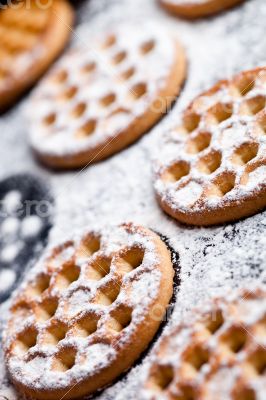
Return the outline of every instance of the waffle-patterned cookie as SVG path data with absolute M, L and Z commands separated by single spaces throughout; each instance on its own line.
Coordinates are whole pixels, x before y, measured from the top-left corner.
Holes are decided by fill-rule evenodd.
M 0 109 L 4 109 L 12 104 L 14 100 L 28 88 L 41 76 L 64 47 L 69 37 L 73 20 L 73 12 L 70 6 L 66 0 L 53 0 L 49 2 L 49 6 L 36 0 L 14 2 L 7 8 L 2 7 L 0 14 Z
M 129 368 L 147 346 L 158 328 L 172 294 L 174 273 L 169 252 L 164 244 L 157 235 L 147 229 L 129 224 L 97 232 L 87 232 L 81 239 L 71 240 L 53 250 L 50 255 L 40 262 L 35 271 L 16 296 L 12 305 L 10 317 L 4 337 L 5 356 L 7 367 L 13 382 L 24 395 L 40 399 L 72 399 L 92 392 L 110 383 L 125 370 Z
M 183 51 L 175 39 L 159 27 L 149 23 L 145 29 L 130 25 L 123 25 L 111 32 L 105 33 L 99 38 L 91 38 L 88 47 L 74 50 L 60 61 L 54 70 L 39 86 L 33 97 L 29 112 L 31 145 L 38 158 L 47 165 L 54 168 L 67 168 L 80 167 L 107 157 L 129 145 L 147 131 L 166 111 L 179 92 L 185 76 L 185 60 Z M 33 107 L 35 112 L 30 112 Z
M 254 214 L 266 206 L 266 128 L 266 68 L 260 68 L 241 73 L 229 81 L 222 81 L 208 91 L 202 94 L 193 101 L 181 117 L 180 121 L 167 137 L 162 155 L 155 165 L 155 186 L 158 199 L 163 209 L 169 214 L 181 222 L 197 225 L 208 225 L 230 221 Z
M 257 288 L 255 292 L 239 292 L 231 299 L 217 299 L 203 310 L 196 310 L 186 322 L 175 328 L 166 336 L 162 339 L 153 357 L 151 366 L 145 379 L 144 388 L 140 399 L 145 400 L 264 400 L 266 391 L 266 379 L 265 375 L 266 363 L 266 333 L 265 329 L 266 319 L 266 290 Z
M 210 15 L 224 10 L 232 7 L 244 1 L 245 0 L 159 0 L 160 4 L 168 11 L 179 16 L 186 18 L 192 19 Z

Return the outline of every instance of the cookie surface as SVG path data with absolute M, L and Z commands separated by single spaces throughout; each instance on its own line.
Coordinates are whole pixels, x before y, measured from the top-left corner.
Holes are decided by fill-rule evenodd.
M 18 4 L 13 3 L 10 7 L 2 9 L 0 13 L 0 109 L 4 109 L 9 106 L 46 71 L 52 62 L 63 49 L 70 35 L 73 22 L 73 12 L 69 4 L 66 0 L 54 0 L 49 3 L 49 7 L 36 0 L 28 2 L 17 2 Z
M 124 371 L 130 367 L 151 341 L 161 322 L 172 294 L 174 272 L 169 251 L 159 237 L 149 230 L 130 224 L 126 224 L 99 232 L 89 232 L 77 240 L 71 240 L 51 251 L 50 255 L 42 260 L 15 298 L 11 310 L 11 314 L 3 340 L 7 367 L 13 382 L 24 395 L 40 399 L 74 398 L 91 393 L 110 383 Z
M 167 10 L 172 13 L 178 15 L 182 17 L 194 19 L 194 18 L 198 18 L 216 13 L 232 7 L 244 1 L 245 0 L 159 0 L 160 4 Z
M 266 365 L 265 332 L 266 296 L 265 287 L 254 291 L 239 292 L 234 294 L 229 300 L 223 299 L 217 299 L 202 310 L 196 310 L 187 321 L 171 330 L 161 341 L 152 357 L 152 364 L 144 380 L 144 387 L 140 399 L 145 400 L 164 400 L 168 399 L 183 400 L 227 400 L 262 399 L 265 395 L 266 386 L 265 369 Z
M 181 222 L 194 225 L 211 225 L 234 220 L 251 215 L 263 209 L 266 204 L 266 67 L 244 72 L 236 76 L 230 81 L 222 81 L 212 88 L 195 99 L 180 117 L 181 121 L 166 135 L 164 147 L 161 151 L 162 154 L 155 163 L 155 176 L 154 183 L 158 200 L 161 206 L 167 213 Z
M 173 37 L 154 24 L 148 24 L 144 30 L 132 25 L 123 25 L 97 39 L 91 38 L 88 47 L 74 50 L 61 60 L 51 74 L 40 84 L 33 97 L 31 106 L 36 110 L 30 114 L 30 139 L 32 148 L 39 159 L 45 164 L 54 168 L 71 168 L 80 167 L 105 158 L 117 152 L 133 142 L 146 132 L 166 112 L 178 93 L 185 76 L 185 57 L 182 49 Z

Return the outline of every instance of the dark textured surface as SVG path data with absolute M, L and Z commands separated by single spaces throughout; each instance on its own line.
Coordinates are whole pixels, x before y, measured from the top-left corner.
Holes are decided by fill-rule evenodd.
M 21 242 L 23 246 L 19 251 L 14 260 L 11 262 L 3 261 L 0 257 L 0 270 L 13 270 L 16 274 L 16 279 L 12 287 L 4 291 L 0 291 L 0 303 L 6 300 L 22 279 L 25 271 L 29 265 L 40 253 L 47 242 L 48 235 L 52 222 L 52 215 L 48 215 L 46 211 L 47 204 L 52 205 L 52 197 L 46 185 L 38 178 L 28 174 L 12 175 L 0 182 L 0 231 L 4 222 L 11 218 L 15 218 L 20 225 L 28 216 L 38 216 L 39 210 L 43 215 L 41 219 L 42 224 L 40 229 L 36 235 L 24 238 L 21 236 L 21 232 L 17 232 L 9 237 L 2 235 L 0 237 L 0 252 L 4 251 L 5 247 Z M 14 191 L 20 193 L 21 197 L 19 209 L 13 211 L 12 215 L 5 212 L 3 205 L 3 200 L 6 195 Z

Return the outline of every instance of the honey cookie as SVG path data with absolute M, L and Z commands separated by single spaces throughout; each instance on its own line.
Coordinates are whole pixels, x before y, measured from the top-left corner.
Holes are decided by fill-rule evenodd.
M 80 238 L 71 240 L 52 250 L 50 254 L 42 260 L 14 299 L 10 312 L 10 316 L 3 339 L 6 364 L 12 380 L 22 394 L 39 399 L 71 399 L 92 393 L 110 383 L 124 371 L 129 368 L 145 349 L 156 333 L 172 295 L 174 272 L 169 251 L 159 237 L 148 229 L 130 224 L 125 224 L 118 227 L 106 228 L 105 230 L 88 232 Z
M 21 1 L 13 2 L 9 7 L 5 8 L 0 11 L 0 109 L 4 109 L 11 105 L 26 89 L 33 85 L 38 78 L 43 74 L 65 46 L 69 38 L 73 21 L 73 11 L 69 4 L 66 0 L 54 0 L 50 1 L 49 6 L 35 0 L 29 1 Z
M 211 225 L 235 220 L 252 215 L 266 206 L 266 150 L 266 68 L 259 68 L 238 74 L 231 80 L 220 82 L 208 91 L 202 94 L 193 101 L 185 111 L 166 139 L 163 154 L 155 164 L 155 187 L 158 200 L 161 206 L 167 213 L 181 222 L 194 225 Z
M 188 321 L 171 330 L 169 334 L 162 339 L 155 353 L 152 357 L 152 363 L 144 382 L 141 398 L 143 400 L 236 400 L 250 400 L 261 399 L 265 398 L 266 382 L 265 374 L 266 362 L 266 351 L 265 346 L 266 334 L 265 330 L 266 300 L 266 290 L 257 288 L 255 292 L 239 292 L 229 299 L 217 299 L 203 310 L 195 310 Z
M 40 161 L 52 168 L 73 168 L 82 167 L 105 158 L 124 148 L 139 138 L 166 112 L 178 93 L 185 76 L 185 57 L 182 48 L 174 38 L 154 24 L 148 25 L 144 30 L 134 26 L 122 26 L 95 39 L 91 38 L 87 48 L 73 50 L 59 62 L 52 72 L 38 87 L 32 99 L 31 106 L 35 111 L 29 113 L 31 147 Z
M 159 0 L 161 6 L 165 8 L 169 12 L 185 18 L 192 19 L 198 18 L 211 15 L 222 11 L 230 8 L 244 1 L 245 0 Z

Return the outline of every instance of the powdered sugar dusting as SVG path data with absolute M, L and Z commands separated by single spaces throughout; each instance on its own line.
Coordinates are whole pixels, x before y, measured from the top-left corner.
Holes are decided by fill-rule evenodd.
M 44 154 L 62 155 L 67 154 L 75 154 L 83 150 L 93 149 L 118 135 L 146 111 L 156 98 L 159 91 L 165 87 L 171 70 L 176 62 L 176 50 L 175 43 L 169 32 L 149 22 L 145 28 L 140 30 L 134 25 L 127 24 L 123 26 L 109 27 L 105 34 L 86 32 L 88 36 L 94 39 L 82 44 L 78 49 L 61 59 L 50 76 L 44 80 L 36 90 L 29 108 L 31 142 L 34 148 Z M 56 75 L 66 74 L 64 81 L 56 81 Z M 33 105 L 36 110 L 35 114 L 30 113 Z M 95 39 L 96 34 L 99 38 Z
M 240 205 L 244 207 L 245 200 L 249 200 L 256 186 L 256 195 L 260 195 L 264 192 L 266 183 L 265 164 L 265 134 L 260 125 L 266 109 L 266 68 L 247 73 L 243 76 L 237 76 L 230 81 L 221 84 L 209 93 L 200 96 L 194 100 L 184 114 L 182 126 L 177 125 L 165 135 L 159 160 L 155 161 L 155 188 L 160 198 L 167 203 L 170 208 L 178 210 L 188 214 L 199 213 L 203 210 L 211 212 L 213 208 L 218 209 L 230 205 Z M 232 184 L 224 192 L 223 185 L 223 176 L 226 176 L 225 180 L 229 182 L 232 177 Z M 254 168 L 259 172 L 250 172 L 248 180 L 250 184 L 246 185 L 246 173 Z M 171 179 L 174 183 L 170 182 L 166 174 L 171 174 Z M 257 182 L 253 181 L 258 177 Z
M 233 399 L 235 392 L 243 390 L 248 386 L 253 388 L 255 398 L 262 398 L 265 393 L 265 378 L 262 374 L 246 375 L 246 368 L 252 368 L 260 358 L 257 351 L 264 351 L 265 336 L 259 328 L 264 324 L 266 308 L 266 297 L 265 286 L 263 290 L 253 287 L 249 291 L 231 293 L 226 299 L 217 299 L 212 303 L 207 303 L 202 309 L 195 309 L 193 313 L 187 314 L 188 318 L 181 323 L 178 327 L 174 327 L 170 333 L 162 339 L 156 350 L 152 355 L 153 359 L 152 365 L 143 381 L 143 388 L 141 392 L 141 398 L 148 399 L 161 399 L 162 391 L 160 387 L 160 381 L 157 377 L 160 372 L 160 367 L 165 366 L 171 367 L 173 378 L 167 387 L 163 389 L 163 395 L 166 399 L 170 394 L 184 393 L 184 382 L 189 379 L 191 390 L 199 395 L 203 395 L 207 399 Z M 199 368 L 195 368 L 193 356 L 205 362 Z M 241 347 L 234 347 L 233 343 L 237 343 L 241 341 Z
M 174 4 L 178 5 L 187 6 L 195 5 L 207 3 L 210 3 L 210 0 L 165 0 L 166 3 Z
M 72 382 L 80 382 L 101 372 L 104 367 L 112 366 L 119 354 L 118 349 L 123 350 L 123 345 L 133 344 L 132 337 L 141 327 L 142 321 L 146 321 L 153 305 L 159 295 L 163 277 L 161 268 L 160 251 L 150 232 L 129 224 L 125 226 L 108 228 L 95 232 L 78 234 L 76 240 L 69 247 L 68 243 L 55 249 L 34 268 L 23 286 L 23 290 L 14 302 L 12 314 L 3 341 L 8 354 L 7 359 L 8 368 L 14 379 L 21 384 L 41 390 L 68 390 Z M 66 332 L 57 345 L 50 340 L 51 316 L 55 321 L 57 330 L 62 323 L 67 324 Z M 85 335 L 73 332 L 80 332 L 83 319 L 98 318 L 94 331 Z M 61 370 L 62 354 L 75 351 L 74 363 L 67 369 Z M 34 343 L 25 351 L 25 343 L 23 338 L 32 335 L 32 331 L 38 332 Z M 131 314 L 128 322 L 124 327 L 118 316 L 125 314 L 130 306 Z M 54 261 L 63 250 L 65 263 L 58 266 Z M 79 272 L 74 277 L 67 275 L 68 264 Z M 110 269 L 105 272 L 103 260 L 110 256 Z M 57 298 L 55 308 L 52 315 L 46 304 L 52 304 Z M 126 255 L 134 250 L 133 258 L 128 259 Z M 36 301 L 36 307 L 30 308 L 31 301 Z M 73 248 L 74 252 L 66 252 L 66 248 Z M 35 288 L 44 287 L 39 294 Z M 82 263 L 79 256 L 83 252 Z M 116 338 L 119 333 L 119 340 L 116 344 Z M 81 265 L 77 270 L 76 264 Z
M 262 184 L 266 182 L 266 166 L 260 166 L 249 173 L 248 180 L 248 185 L 250 185 L 252 187 L 257 187 L 258 184 Z
M 180 254 L 181 282 L 173 315 L 171 319 L 175 324 L 185 319 L 189 309 L 212 296 L 227 294 L 228 289 L 243 286 L 250 287 L 250 283 L 263 279 L 262 273 L 265 268 L 266 253 L 265 238 L 266 214 L 262 213 L 234 224 L 210 228 L 198 228 L 184 227 L 164 215 L 156 203 L 151 182 L 151 168 L 150 161 L 161 148 L 160 144 L 162 134 L 168 127 L 177 122 L 177 116 L 196 95 L 207 89 L 219 79 L 228 78 L 239 71 L 265 64 L 266 45 L 263 39 L 265 35 L 264 22 L 266 18 L 266 7 L 265 0 L 252 0 L 235 9 L 211 19 L 191 23 L 172 18 L 162 11 L 154 0 L 92 0 L 83 3 L 78 15 L 89 31 L 93 24 L 99 29 L 105 29 L 111 24 L 119 24 L 121 20 L 137 22 L 140 29 L 148 20 L 152 19 L 173 30 L 186 47 L 189 59 L 189 67 L 188 78 L 183 91 L 173 111 L 151 132 L 129 149 L 104 162 L 91 166 L 78 175 L 76 172 L 57 175 L 44 171 L 38 166 L 30 155 L 26 138 L 28 127 L 22 120 L 23 109 L 28 99 L 8 114 L 1 117 L 1 146 L 0 169 L 2 176 L 4 171 L 11 173 L 25 169 L 37 172 L 51 180 L 57 203 L 55 217 L 55 225 L 50 236 L 50 245 L 68 237 L 73 230 L 82 227 L 86 228 L 96 221 L 99 225 L 130 220 L 152 228 L 168 237 L 172 246 Z M 96 397 L 102 400 L 135 400 L 146 367 L 151 362 L 148 354 L 144 359 L 121 380 Z M 85 31 L 78 28 L 72 40 L 78 45 L 88 38 Z M 0 386 L 4 388 L 9 385 L 1 360 L 0 365 Z M 1 320 L 6 318 L 7 305 L 2 305 L 1 310 Z M 10 151 L 14 157 L 10 164 Z
M 199 199 L 201 194 L 202 194 L 202 187 L 198 183 L 191 181 L 185 187 L 180 189 L 180 190 L 174 192 L 174 201 L 182 205 L 191 206 Z

